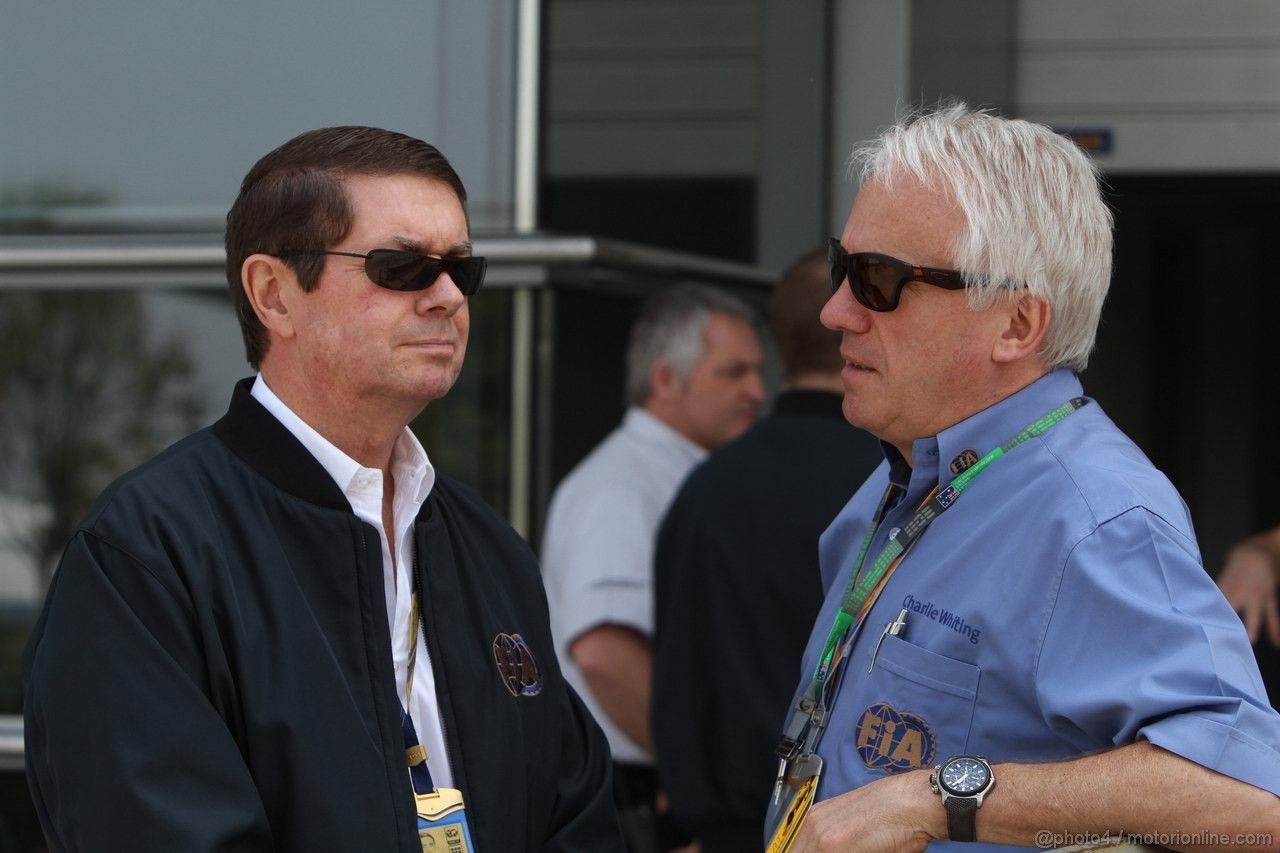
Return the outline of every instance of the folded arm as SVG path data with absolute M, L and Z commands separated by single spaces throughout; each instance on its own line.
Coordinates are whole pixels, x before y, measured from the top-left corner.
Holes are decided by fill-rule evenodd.
M 978 841 L 1043 847 L 1076 844 L 1086 837 L 1131 835 L 1140 843 L 1159 843 L 1184 851 L 1274 851 L 1280 844 L 1280 797 L 1214 771 L 1147 743 L 1137 743 L 1067 762 L 993 765 L 996 783 L 976 815 Z M 886 778 L 813 806 L 794 848 L 794 853 L 821 851 L 923 851 L 930 840 L 947 838 L 946 818 L 940 797 L 929 789 L 928 769 Z M 1224 842 L 1179 845 L 1177 837 Z

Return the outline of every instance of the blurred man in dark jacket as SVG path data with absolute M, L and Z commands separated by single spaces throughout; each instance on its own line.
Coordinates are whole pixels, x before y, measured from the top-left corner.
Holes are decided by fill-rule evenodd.
M 816 544 L 822 531 L 881 458 L 874 438 L 848 425 L 841 412 L 839 338 L 819 324 L 818 315 L 830 292 L 825 249 L 805 255 L 784 273 L 771 302 L 771 321 L 786 381 L 771 413 L 740 438 L 717 451 L 692 472 L 672 503 L 658 536 L 655 556 L 656 616 L 653 724 L 659 774 L 675 820 L 701 841 L 703 853 L 759 849 L 765 808 L 776 770 L 773 748 L 791 696 L 808 631 L 823 599 Z

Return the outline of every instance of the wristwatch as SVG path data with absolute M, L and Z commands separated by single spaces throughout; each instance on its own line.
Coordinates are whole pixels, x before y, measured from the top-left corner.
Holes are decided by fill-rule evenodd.
M 984 798 L 995 786 L 995 779 L 991 766 L 985 757 L 964 755 L 952 757 L 942 764 L 936 765 L 930 777 L 931 790 L 940 795 L 947 814 L 949 840 L 971 842 L 976 841 L 975 819 L 977 809 L 981 807 Z

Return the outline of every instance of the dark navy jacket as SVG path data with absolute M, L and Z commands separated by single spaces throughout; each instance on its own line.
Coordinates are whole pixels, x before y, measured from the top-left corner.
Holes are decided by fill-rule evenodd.
M 710 849 L 760 849 L 765 810 L 778 768 L 774 749 L 794 692 L 798 662 L 823 597 L 817 546 L 819 535 L 883 456 L 875 439 L 844 420 L 840 394 L 794 389 L 778 396 L 774 411 L 738 439 L 715 452 L 688 477 L 668 511 L 658 535 L 655 554 L 656 616 L 654 655 L 653 732 L 660 779 L 676 820 Z
M 386 610 L 379 536 L 353 514 L 338 486 L 298 441 L 249 395 L 246 381 L 237 387 L 228 415 L 115 482 L 103 493 L 68 546 L 24 655 L 27 774 L 42 826 L 54 851 L 421 851 L 405 761 Z M 415 524 L 418 579 L 424 592 L 424 621 L 455 784 L 464 791 L 474 840 L 480 852 L 621 850 L 604 738 L 558 671 L 536 560 L 522 539 L 469 488 L 439 477 Z M 520 666 L 500 668 L 495 649 L 503 635 L 519 634 L 530 652 Z

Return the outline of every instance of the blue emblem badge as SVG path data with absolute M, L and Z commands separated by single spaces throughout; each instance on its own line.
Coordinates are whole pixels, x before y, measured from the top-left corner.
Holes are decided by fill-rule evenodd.
M 936 498 L 939 503 L 944 509 L 949 507 L 959 496 L 959 492 L 953 486 L 949 485 L 940 491 Z
M 894 772 L 923 768 L 932 764 L 936 750 L 936 739 L 930 726 L 919 716 L 897 710 L 887 703 L 878 703 L 867 707 L 856 725 L 855 737 L 857 753 L 867 767 Z
M 543 686 L 543 678 L 540 668 L 527 644 L 520 634 L 498 633 L 493 642 L 493 654 L 502 682 L 513 696 L 533 697 L 539 694 Z

